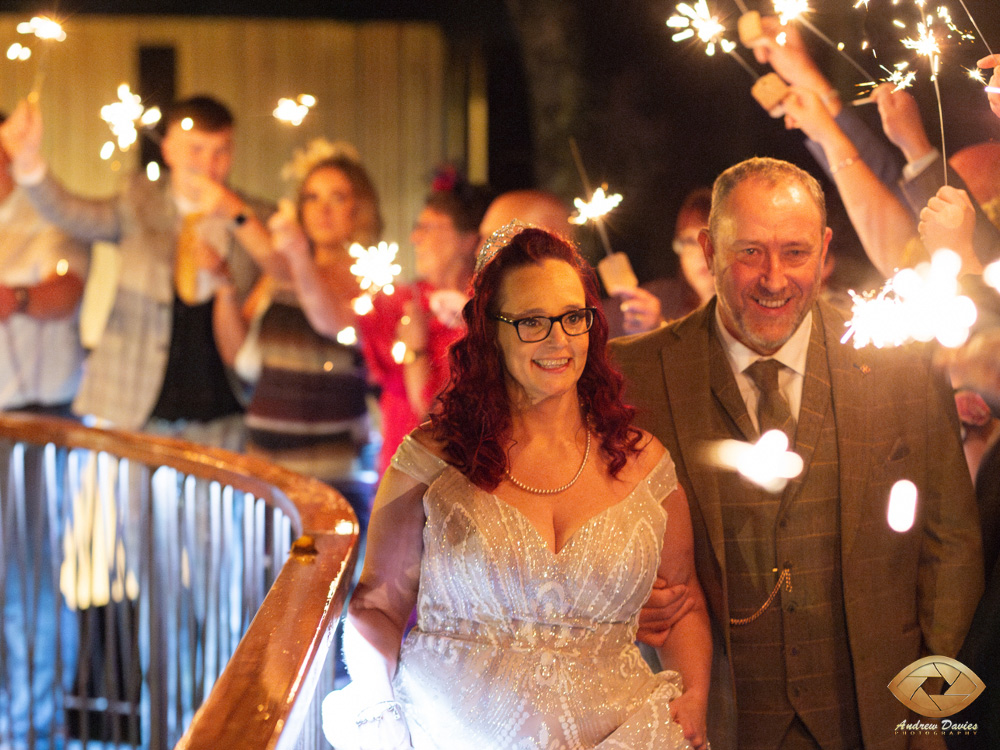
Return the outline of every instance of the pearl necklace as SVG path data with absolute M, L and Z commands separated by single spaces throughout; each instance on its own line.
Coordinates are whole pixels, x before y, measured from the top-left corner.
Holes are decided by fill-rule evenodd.
M 565 491 L 575 484 L 580 477 L 587 463 L 591 446 L 591 434 L 588 428 L 587 433 L 587 438 L 584 456 L 581 465 L 573 478 L 567 483 L 557 488 L 551 489 L 540 489 L 529 486 L 515 479 L 508 469 L 505 475 L 508 480 L 517 487 L 528 492 L 541 495 L 556 494 Z

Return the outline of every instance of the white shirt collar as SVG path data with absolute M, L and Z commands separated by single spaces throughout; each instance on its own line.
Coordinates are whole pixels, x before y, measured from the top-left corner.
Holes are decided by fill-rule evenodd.
M 772 358 L 776 360 L 804 378 L 812 325 L 812 310 L 810 310 L 790 338 L 773 355 L 765 356 L 754 351 L 738 340 L 728 331 L 722 321 L 717 300 L 715 310 L 715 320 L 722 343 L 737 373 L 741 373 L 752 364 L 760 359 Z

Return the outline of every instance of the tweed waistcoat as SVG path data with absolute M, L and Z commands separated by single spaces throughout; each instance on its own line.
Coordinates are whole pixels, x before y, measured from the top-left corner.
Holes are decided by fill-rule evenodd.
M 733 474 L 720 479 L 730 617 L 735 619 L 749 617 L 762 607 L 784 568 L 791 568 L 791 590 L 784 586 L 769 608 L 749 624 L 730 627 L 741 749 L 778 748 L 796 715 L 823 750 L 844 750 L 861 746 L 860 731 L 844 614 L 840 560 L 839 507 L 839 475 L 836 428 L 831 402 L 828 367 L 823 337 L 817 325 L 811 337 L 795 446 L 807 465 L 802 475 L 781 493 L 766 493 Z M 717 340 L 711 360 L 713 381 L 733 374 Z M 741 416 L 727 421 L 735 439 L 756 439 L 756 435 L 741 434 L 747 421 Z

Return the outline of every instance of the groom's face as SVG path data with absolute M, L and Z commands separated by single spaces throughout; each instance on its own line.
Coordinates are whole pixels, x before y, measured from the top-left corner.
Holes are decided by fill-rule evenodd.
M 821 289 L 821 273 L 831 234 L 823 224 L 821 211 L 806 188 L 796 180 L 786 179 L 775 183 L 752 176 L 735 187 L 728 195 L 713 236 L 705 229 L 700 238 L 714 276 L 721 321 L 732 335 L 755 352 L 764 355 L 773 354 L 792 336 L 814 303 Z

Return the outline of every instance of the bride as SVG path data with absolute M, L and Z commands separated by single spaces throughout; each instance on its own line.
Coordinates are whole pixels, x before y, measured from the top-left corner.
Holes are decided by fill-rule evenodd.
M 405 438 L 379 488 L 371 520 L 364 570 L 349 607 L 344 640 L 351 685 L 324 701 L 324 730 L 334 747 L 439 749 L 706 748 L 705 721 L 711 654 L 708 617 L 694 570 L 689 512 L 670 457 L 655 438 L 630 426 L 632 411 L 620 401 L 621 379 L 606 359 L 607 324 L 600 310 L 594 274 L 569 243 L 553 234 L 515 223 L 499 230 L 481 250 L 473 282 L 473 297 L 463 312 L 469 331 L 451 352 L 452 377 L 430 422 Z M 639 612 L 658 575 L 672 585 L 685 584 L 695 604 L 672 627 L 659 654 L 667 671 L 653 675 L 634 646 Z M 419 621 L 400 646 L 407 619 L 416 603 Z

